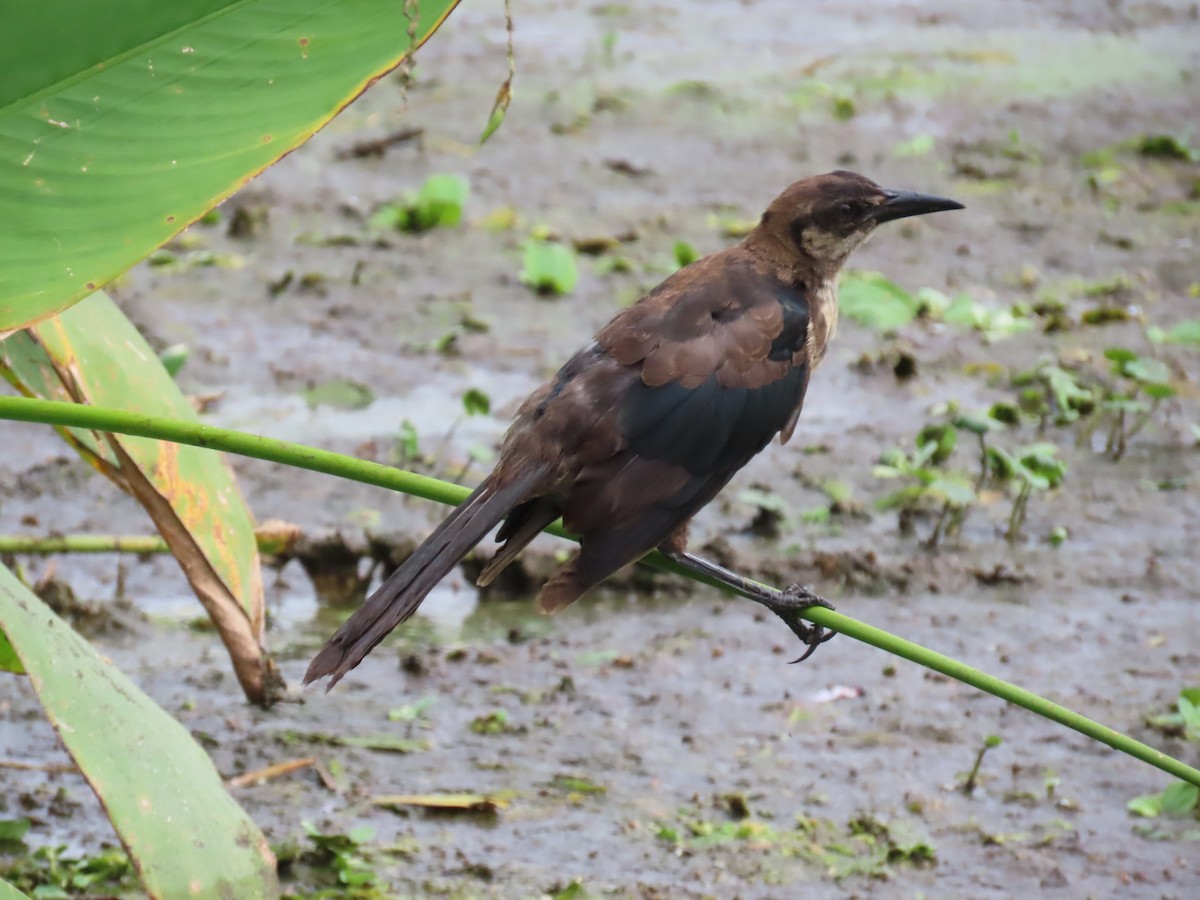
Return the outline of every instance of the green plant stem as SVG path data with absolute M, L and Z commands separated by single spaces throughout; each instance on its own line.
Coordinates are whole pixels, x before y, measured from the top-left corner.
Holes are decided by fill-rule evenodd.
M 458 504 L 470 493 L 467 488 L 348 456 L 229 429 L 111 409 L 18 397 L 0 397 L 0 418 L 133 435 L 175 442 L 257 458 L 354 480 L 446 504 Z M 806 619 L 1001 698 L 1149 764 L 1187 782 L 1200 786 L 1200 770 L 1060 705 L 979 670 L 840 613 L 818 606 L 805 610 Z M 643 558 L 642 562 L 729 591 L 725 586 L 681 569 L 656 551 Z M 557 522 L 546 531 L 564 537 L 570 537 Z
M 128 553 L 140 555 L 171 552 L 166 543 L 160 536 L 150 535 L 78 534 L 46 536 L 11 534 L 0 536 L 0 554 L 48 555 L 68 553 Z M 280 555 L 290 547 L 286 536 L 282 537 L 272 534 L 255 535 L 259 551 L 266 554 Z
M 126 553 L 143 554 L 167 552 L 169 548 L 161 537 L 148 535 L 124 535 L 80 534 L 42 537 L 28 535 L 0 535 L 0 554 L 45 555 L 63 553 Z

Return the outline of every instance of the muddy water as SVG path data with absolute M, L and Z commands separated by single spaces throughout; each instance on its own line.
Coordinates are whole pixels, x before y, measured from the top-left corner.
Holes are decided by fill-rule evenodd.
M 153 341 L 190 345 L 184 388 L 216 396 L 210 421 L 387 460 L 404 420 L 443 472 L 479 479 L 478 448 L 493 447 L 517 401 L 612 314 L 668 272 L 675 240 L 707 252 L 726 244 L 718 223 L 751 218 L 788 181 L 836 166 L 961 198 L 970 210 L 880 234 L 854 261 L 913 290 L 925 286 L 1004 307 L 1061 286 L 1127 275 L 1132 305 L 1163 326 L 1200 314 L 1187 288 L 1200 280 L 1196 166 L 1117 154 L 1121 177 L 1104 192 L 1090 189 L 1082 156 L 1144 134 L 1188 134 L 1199 118 L 1200 30 L 1191 3 L 759 3 L 548 4 L 517 8 L 518 96 L 501 131 L 482 151 L 473 148 L 505 65 L 500 9 L 468 3 L 423 53 L 408 100 L 389 79 L 233 202 L 267 218 L 251 239 L 230 239 L 222 227 L 191 230 L 206 249 L 239 257 L 241 268 L 137 269 L 115 293 Z M 1136 835 L 1125 802 L 1168 783 L 1158 773 L 1023 712 L 842 638 L 796 668 L 789 634 L 744 604 L 658 582 L 659 592 L 626 580 L 550 622 L 530 616 L 527 598 L 481 604 L 461 573 L 438 589 L 413 627 L 379 650 L 330 697 L 314 692 L 268 713 L 245 708 L 213 638 L 180 627 L 196 610 L 170 560 L 121 561 L 123 592 L 152 618 L 98 638 L 101 649 L 199 736 L 227 775 L 310 753 L 344 773 L 331 791 L 310 771 L 238 793 L 275 842 L 298 837 L 303 819 L 330 833 L 369 823 L 384 894 L 533 897 L 580 881 L 587 895 L 664 897 L 927 896 L 1005 897 L 1042 890 L 1067 896 L 1192 897 L 1200 888 L 1188 823 L 1166 822 L 1155 840 Z M 1194 358 L 1175 351 L 1186 393 L 1114 463 L 1050 430 L 1071 465 L 1064 490 L 1033 502 L 1023 543 L 1001 540 L 1006 499 L 973 511 L 961 535 L 933 554 L 899 532 L 889 512 L 805 525 L 799 513 L 826 501 L 811 485 L 837 477 L 867 509 L 891 487 L 871 477 L 880 450 L 908 441 L 940 401 L 980 409 L 1012 392 L 967 363 L 1022 369 L 1041 358 L 1147 345 L 1136 322 L 983 342 L 972 332 L 911 325 L 900 339 L 918 361 L 918 377 L 899 383 L 886 363 L 897 344 L 848 321 L 815 381 L 793 446 L 766 451 L 697 522 L 696 543 L 720 540 L 743 568 L 813 583 L 847 612 L 1008 678 L 1196 762 L 1196 749 L 1146 729 L 1144 719 L 1200 680 L 1198 460 L 1185 426 L 1198 418 Z M 2 530 L 145 531 L 141 515 L 37 427 L 5 426 Z M 438 511 L 373 490 L 237 460 L 245 492 L 260 519 L 281 517 L 313 530 L 423 532 Z M 92 850 L 114 838 L 84 784 L 71 776 L 3 771 L 5 803 L 36 820 L 32 841 Z M 536 298 L 518 283 L 521 240 L 538 224 L 574 239 L 637 232 L 621 250 L 635 271 L 605 274 L 585 259 L 576 293 L 559 301 Z M 469 227 L 372 244 L 363 217 L 434 172 L 470 178 Z M 272 644 L 292 682 L 336 618 L 319 609 L 305 575 L 292 564 L 271 584 Z M 62 757 L 25 684 L 0 683 L 4 756 L 57 761 Z M 494 818 L 439 816 L 371 807 L 372 795 L 471 790 L 510 798 Z M 936 866 L 871 860 L 856 819 L 917 836 L 935 847 Z M 63 558 L 57 569 L 85 598 L 107 600 L 117 592 L 117 560 Z M 768 483 L 792 511 L 776 540 L 744 533 L 753 513 L 739 492 Z M 337 161 L 337 151 L 405 121 L 426 134 L 378 159 Z M 426 741 L 430 749 L 402 755 L 325 744 L 321 735 L 382 733 Z M 354 409 L 309 405 L 303 392 L 339 377 L 370 387 L 367 405 Z M 970 797 L 957 789 L 986 736 L 1000 736 Z M 461 394 L 475 386 L 492 396 L 490 416 L 459 416 Z M 387 712 L 425 697 L 437 699 L 416 722 L 389 722 Z M 516 230 L 490 231 L 484 220 L 506 206 L 519 216 Z M 542 572 L 562 546 L 542 539 L 529 569 Z M 497 734 L 471 723 L 502 709 L 508 722 Z M 564 788 L 563 775 L 598 785 L 602 793 Z M 1093 302 L 1067 286 L 1073 317 Z M 457 329 L 456 356 L 430 349 Z M 1060 548 L 1044 540 L 1059 525 L 1071 535 Z M 52 799 L 61 786 L 72 804 L 66 818 Z

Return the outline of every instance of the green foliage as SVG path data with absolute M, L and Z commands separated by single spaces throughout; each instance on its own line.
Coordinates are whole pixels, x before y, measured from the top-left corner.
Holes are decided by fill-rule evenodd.
M 1014 376 L 1013 385 L 1021 390 L 1018 396 L 1019 412 L 1006 423 L 1013 425 L 1019 424 L 1020 411 L 1039 418 L 1042 428 L 1049 422 L 1061 426 L 1073 423 L 1095 411 L 1100 403 L 1100 398 L 1093 387 L 1085 386 L 1077 373 L 1064 369 L 1054 363 L 1042 362 L 1037 368 Z
M 470 724 L 470 729 L 473 733 L 485 735 L 492 735 L 510 732 L 514 730 L 510 724 L 508 715 L 505 710 L 500 709 L 474 718 Z
M 963 794 L 971 795 L 977 785 L 982 764 L 988 751 L 1002 745 L 1002 739 L 997 735 L 988 735 L 978 751 L 972 768 L 965 778 L 962 787 Z
M 523 268 L 520 274 L 520 281 L 541 295 L 567 295 L 574 289 L 578 278 L 578 269 L 575 255 L 571 248 L 563 244 L 537 238 L 532 238 L 525 243 Z
M 1161 816 L 1176 818 L 1190 817 L 1200 820 L 1200 786 L 1182 781 L 1176 781 L 1157 793 L 1135 797 L 1128 801 L 1127 808 L 1133 814 L 1143 818 L 1152 819 Z M 1183 738 L 1192 744 L 1200 745 L 1200 686 L 1181 689 L 1176 701 L 1176 710 L 1171 713 L 1149 717 L 1149 724 L 1166 732 Z
M 898 144 L 893 149 L 893 154 L 898 157 L 915 157 L 927 155 L 933 151 L 936 145 L 935 138 L 928 134 L 920 134 Z
M 1200 807 L 1200 787 L 1181 781 L 1176 781 L 1159 793 L 1134 797 L 1128 801 L 1127 808 L 1131 813 L 1144 818 L 1154 818 L 1162 815 L 1179 818 L 1195 813 Z
M 1168 330 L 1164 330 L 1153 326 L 1147 329 L 1147 335 L 1152 342 L 1159 343 L 1165 343 L 1180 344 L 1192 346 L 1200 346 L 1200 319 L 1192 319 L 1179 322 Z
M 277 893 L 274 865 L 262 834 L 226 791 L 209 757 L 184 727 L 161 709 L 44 604 L 5 567 L 0 564 L 0 625 L 29 675 L 29 681 L 67 751 L 100 800 L 124 846 L 136 862 L 139 875 L 149 895 L 213 897 L 225 894 L 251 899 Z
M 1146 157 L 1189 162 L 1200 162 L 1200 150 L 1191 147 L 1187 139 L 1179 136 L 1164 134 L 1145 135 L 1138 139 L 1137 148 L 1138 153 Z
M 1009 406 L 993 408 L 993 414 L 1015 426 L 1023 415 L 1035 419 L 1042 431 L 1049 425 L 1062 426 L 1079 425 L 1079 441 L 1086 444 L 1095 432 L 1102 427 L 1107 429 L 1105 452 L 1117 460 L 1123 455 L 1130 440 L 1152 420 L 1163 401 L 1177 395 L 1169 367 L 1160 359 L 1140 355 L 1126 347 L 1110 347 L 1103 352 L 1109 364 L 1107 379 L 1085 369 L 1067 369 L 1051 362 L 1043 362 L 1033 369 L 1014 375 L 1012 385 L 1016 390 L 1016 412 Z M 1180 326 L 1181 343 L 1190 336 L 1188 322 Z
M 1017 314 L 1012 308 L 998 309 L 981 304 L 964 295 L 954 298 L 942 306 L 939 301 L 945 296 L 927 289 L 922 294 L 930 308 L 933 318 L 939 318 L 948 324 L 955 325 L 979 332 L 985 341 L 992 342 L 1031 330 L 1034 323 L 1028 318 Z
M 699 258 L 699 253 L 693 245 L 688 242 L 680 240 L 675 242 L 673 246 L 673 253 L 675 262 L 678 268 L 686 267 Z
M 490 413 L 491 407 L 490 397 L 482 390 L 475 388 L 470 388 L 463 395 L 462 402 L 465 413 L 469 416 L 486 415 Z
M 577 878 L 565 886 L 556 885 L 550 889 L 549 896 L 550 900 L 587 900 L 591 896 L 587 891 L 583 884 L 582 880 Z
M 842 121 L 848 120 L 854 117 L 857 112 L 857 107 L 853 99 L 847 96 L 836 96 L 832 102 L 832 112 L 835 119 Z
M 411 704 L 407 704 L 389 711 L 387 717 L 389 721 L 396 721 L 411 722 L 425 717 L 426 711 L 437 702 L 437 697 L 429 696 L 421 699 Z
M 1039 442 L 1010 452 L 998 447 L 988 447 L 986 452 L 993 479 L 1011 490 L 1015 488 L 1015 495 L 1006 533 L 1008 541 L 1017 541 L 1025 519 L 1029 500 L 1035 492 L 1046 492 L 1061 485 L 1067 469 L 1066 463 L 1057 457 L 1058 447 L 1052 443 Z
M 81 857 L 70 854 L 65 846 L 50 847 L 46 846 L 16 858 L 9 864 L 0 868 L 0 878 L 22 891 L 39 900 L 55 900 L 72 896 L 126 896 L 136 889 L 136 874 L 125 852 L 120 849 L 105 850 L 91 856 Z
M 301 824 L 313 848 L 301 856 L 311 865 L 327 868 L 335 874 L 339 884 L 351 889 L 368 887 L 376 881 L 378 876 L 365 854 L 363 846 L 374 838 L 374 829 L 369 826 L 360 826 L 345 834 L 323 833 L 309 821 Z
M 309 387 L 303 391 L 302 395 L 311 410 L 321 406 L 344 410 L 357 410 L 366 408 L 374 402 L 374 394 L 369 386 L 348 378 L 337 377 Z
M 1181 737 L 1200 745 L 1200 687 L 1182 689 L 1176 701 L 1176 712 L 1148 717 L 1149 724 L 1170 734 Z
M 30 820 L 26 818 L 19 818 L 17 819 L 0 819 L 0 844 L 16 842 L 20 842 L 28 832 L 31 826 Z
M 843 278 L 839 293 L 839 306 L 842 313 L 867 327 L 884 332 L 896 331 L 918 318 L 977 331 L 990 343 L 1031 329 L 1034 323 L 1014 307 L 999 309 L 982 304 L 965 295 L 952 298 L 932 288 L 923 288 L 913 294 L 878 273 L 868 272 L 849 273 Z
M 556 775 L 550 785 L 557 790 L 572 795 L 597 795 L 607 793 L 607 788 L 585 777 L 577 775 Z
M 469 182 L 461 176 L 449 174 L 435 174 L 428 177 L 416 193 L 408 192 L 403 201 L 382 205 L 372 216 L 369 224 L 376 228 L 397 230 L 412 233 L 421 233 L 440 227 L 453 227 L 461 222 L 470 191 Z
M 828 876 L 837 880 L 857 876 L 887 878 L 890 869 L 900 866 L 922 867 L 936 863 L 936 849 L 926 835 L 905 821 L 888 822 L 868 815 L 855 816 L 844 825 L 810 816 L 798 816 L 794 828 L 779 828 L 747 816 L 721 821 L 710 820 L 701 809 L 684 808 L 674 817 L 662 820 L 654 832 L 657 839 L 669 845 L 677 852 L 725 852 L 741 853 L 757 851 L 803 859 L 824 869 Z
M 842 279 L 839 292 L 839 305 L 841 313 L 870 328 L 882 331 L 894 331 L 914 320 L 922 310 L 919 300 L 910 293 L 878 273 L 860 272 L 848 274 Z
M 955 404 L 948 404 L 935 411 L 944 417 L 943 421 L 924 425 L 917 434 L 912 453 L 896 448 L 884 453 L 872 472 L 878 478 L 904 480 L 905 485 L 876 501 L 877 509 L 898 511 L 902 531 L 910 531 L 916 515 L 936 511 L 937 519 L 933 530 L 924 543 L 935 547 L 943 535 L 957 533 L 985 483 L 995 485 L 1014 495 L 1006 536 L 1012 541 L 1018 537 L 1029 499 L 1035 493 L 1059 487 L 1066 472 L 1066 463 L 1057 457 L 1057 446 L 1047 443 L 1037 443 L 1011 451 L 988 444 L 989 435 L 1006 427 L 1003 420 L 1011 417 L 1007 407 L 990 410 L 988 415 L 961 414 Z M 948 467 L 958 448 L 960 433 L 973 435 L 978 443 L 978 474 L 973 477 Z
M 402 467 L 414 463 L 422 458 L 419 442 L 419 435 L 415 424 L 406 418 L 401 424 L 397 433 L 392 450 L 392 455 L 398 465 Z
M 943 468 L 957 447 L 957 434 L 953 424 L 924 425 L 915 440 L 916 450 L 909 454 L 898 448 L 885 453 L 872 471 L 876 478 L 904 480 L 906 485 L 876 501 L 879 510 L 895 510 L 899 511 L 902 530 L 909 530 L 912 518 L 918 513 L 932 509 L 938 511 L 937 522 L 925 543 L 935 547 L 943 535 L 956 533 L 961 527 L 969 509 L 977 500 L 976 488 L 969 476 Z
M 1111 364 L 1111 373 L 1119 378 L 1116 385 L 1107 389 L 1100 405 L 1102 415 L 1097 417 L 1093 428 L 1108 422 L 1108 433 L 1105 449 L 1115 460 L 1124 455 L 1128 442 L 1150 422 L 1164 400 L 1174 396 L 1177 392 L 1170 382 L 1170 371 L 1161 360 L 1140 356 L 1127 348 L 1115 347 L 1106 349 L 1104 354 Z

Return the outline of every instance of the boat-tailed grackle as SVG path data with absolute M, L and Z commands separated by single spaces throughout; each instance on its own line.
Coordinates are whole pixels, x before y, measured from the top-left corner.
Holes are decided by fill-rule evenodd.
M 477 579 L 488 585 L 538 533 L 558 517 L 582 544 L 574 557 L 543 586 L 536 601 L 547 614 L 562 609 L 611 574 L 657 547 L 682 566 L 739 588 L 783 618 L 810 652 L 831 633 L 800 621 L 799 611 L 825 602 L 804 588 L 768 589 L 685 551 L 689 520 L 777 435 L 786 443 L 796 425 L 811 374 L 823 358 L 838 321 L 837 278 L 846 258 L 883 222 L 963 207 L 957 202 L 932 195 L 885 189 L 859 174 L 839 171 L 794 182 L 771 203 L 758 224 L 741 243 L 697 260 L 666 279 L 637 303 L 619 312 L 592 341 L 524 402 L 504 439 L 498 463 L 489 476 L 349 618 L 310 663 L 304 683 L 331 675 L 330 687 L 357 665 L 386 635 L 415 612 L 430 590 L 498 524 L 501 548 Z

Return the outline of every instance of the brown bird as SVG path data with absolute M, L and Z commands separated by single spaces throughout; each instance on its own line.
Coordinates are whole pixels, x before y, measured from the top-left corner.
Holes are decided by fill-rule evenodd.
M 476 583 L 487 586 L 535 536 L 559 516 L 582 545 L 572 560 L 543 586 L 536 601 L 543 612 L 556 613 L 616 571 L 657 548 L 684 567 L 741 590 L 782 617 L 811 651 L 832 634 L 799 621 L 797 611 L 825 601 L 795 584 L 785 591 L 770 590 L 685 551 L 689 521 L 777 434 L 786 443 L 796 426 L 811 373 L 822 360 L 837 323 L 837 277 L 846 258 L 883 222 L 963 207 L 942 197 L 883 188 L 859 174 L 839 171 L 795 182 L 772 202 L 755 228 L 740 244 L 700 259 L 672 275 L 634 305 L 619 312 L 592 341 L 524 402 L 503 441 L 498 464 L 488 477 L 363 604 L 332 637 L 307 668 L 305 684 L 330 674 L 330 687 L 354 667 L 389 633 L 413 614 L 429 592 L 480 541 L 503 520 L 495 540 L 504 543 Z

